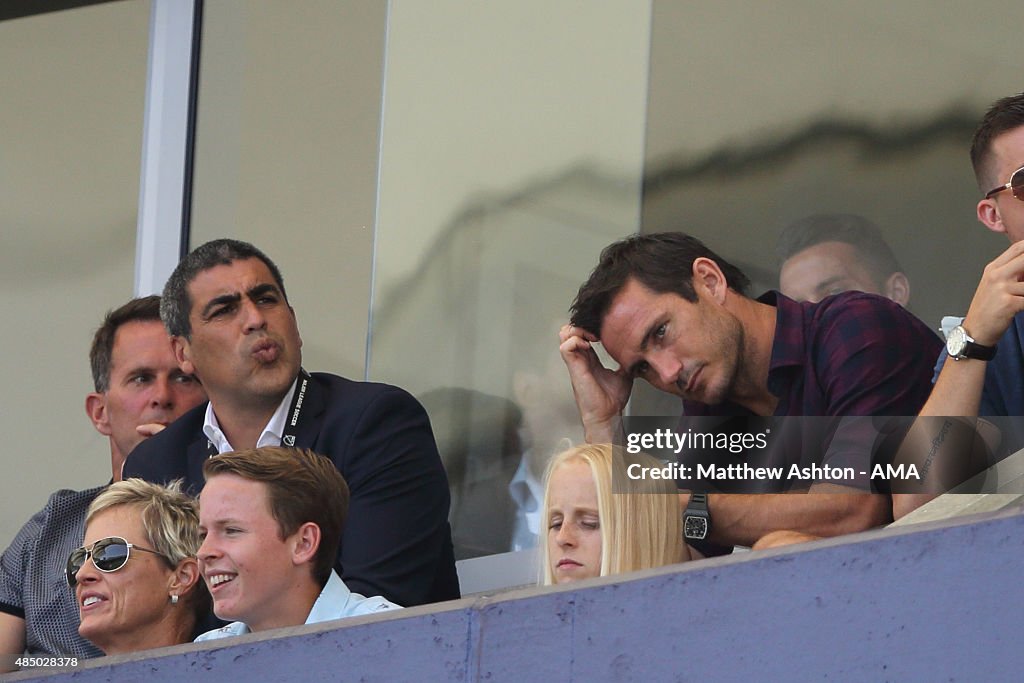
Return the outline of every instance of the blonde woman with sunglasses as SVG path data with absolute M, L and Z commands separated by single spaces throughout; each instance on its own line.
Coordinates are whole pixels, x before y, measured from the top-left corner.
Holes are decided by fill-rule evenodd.
M 84 544 L 70 554 L 65 571 L 69 586 L 74 590 L 81 617 L 79 633 L 108 655 L 124 653 L 189 642 L 193 639 L 198 624 L 209 611 L 209 596 L 200 579 L 196 555 L 199 546 L 198 517 L 195 501 L 181 492 L 177 482 L 165 487 L 134 478 L 112 484 L 96 498 L 87 512 Z

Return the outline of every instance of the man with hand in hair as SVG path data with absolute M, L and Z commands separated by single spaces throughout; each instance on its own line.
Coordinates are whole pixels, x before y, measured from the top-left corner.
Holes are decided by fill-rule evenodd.
M 568 370 L 588 443 L 614 442 L 621 431 L 621 417 L 635 380 L 640 377 L 658 389 L 681 397 L 685 416 L 914 416 L 929 394 L 932 367 L 941 344 L 926 326 L 892 301 L 858 292 L 846 292 L 817 303 L 798 303 L 774 291 L 752 300 L 744 293 L 750 282 L 743 273 L 697 240 L 680 232 L 632 236 L 605 248 L 591 277 L 581 286 L 571 310 L 571 322 L 560 330 L 562 356 Z M 781 493 L 681 495 L 687 518 L 695 520 L 688 541 L 749 546 L 769 532 L 787 529 L 817 536 L 845 534 L 879 525 L 891 519 L 891 503 L 888 495 L 874 495 L 827 481 L 814 481 L 809 490 L 816 495 L 790 495 Z M 797 461 L 807 453 L 819 464 L 825 455 L 833 462 L 864 464 L 872 443 L 862 443 L 859 431 L 856 440 L 832 438 L 827 454 L 820 454 L 822 444 L 803 439 L 787 458 Z M 605 367 L 593 348 L 598 342 L 619 366 L 615 370 Z M 696 546 L 705 556 L 721 550 Z

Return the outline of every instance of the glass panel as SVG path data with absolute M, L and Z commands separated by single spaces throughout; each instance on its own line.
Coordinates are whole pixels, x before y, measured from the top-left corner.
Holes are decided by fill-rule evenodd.
M 964 315 L 985 264 L 1006 247 L 1006 240 L 978 224 L 974 209 L 979 197 L 968 155 L 972 133 L 990 102 L 1020 90 L 1019 78 L 1006 65 L 1006 45 L 1013 45 L 1024 11 L 1018 3 L 1001 0 L 944 8 L 943 21 L 921 21 L 933 11 L 926 3 L 820 3 L 792 0 L 783 4 L 759 5 L 735 1 L 702 5 L 655 0 L 652 35 L 650 92 L 643 213 L 643 232 L 682 228 L 705 240 L 711 248 L 741 266 L 754 279 L 756 293 L 778 286 L 777 239 L 784 226 L 812 214 L 839 212 L 863 215 L 878 225 L 911 283 L 908 308 L 936 330 L 943 315 Z M 634 396 L 633 409 L 646 415 L 677 411 L 678 402 L 643 386 Z M 978 17 L 1000 17 L 997 21 L 978 22 Z
M 982 266 L 1005 243 L 976 224 L 973 207 L 977 197 L 965 155 L 970 133 L 988 102 L 1019 88 L 1003 57 L 1022 10 L 1006 0 L 948 9 L 941 22 L 920 22 L 931 6 L 921 2 L 823 5 L 806 1 L 760 7 L 736 1 L 701 5 L 674 2 L 598 4 L 523 2 L 347 3 L 226 0 L 206 6 L 192 243 L 229 234 L 257 242 L 281 263 L 305 333 L 307 366 L 357 376 L 362 373 L 371 264 L 375 272 L 368 376 L 407 387 L 425 402 L 455 486 L 453 516 L 461 556 L 510 547 L 514 507 L 506 483 L 526 452 L 539 454 L 535 474 L 563 438 L 579 439 L 555 337 L 572 297 L 606 243 L 638 229 L 687 229 L 749 270 L 759 288 L 776 284 L 775 241 L 783 226 L 814 211 L 860 212 L 880 224 L 912 282 L 910 309 L 935 326 L 939 315 L 964 311 Z M 646 406 L 643 391 L 634 397 L 636 412 L 671 412 L 675 404 Z
M 453 490 L 452 517 L 457 558 L 511 549 L 517 520 L 523 521 L 508 486 L 521 462 L 529 463 L 532 479 L 539 479 L 549 455 L 581 436 L 556 337 L 576 289 L 592 267 L 603 244 L 638 229 L 645 110 L 649 15 L 641 3 L 578 4 L 535 1 L 512 3 L 392 3 L 390 12 L 370 368 L 371 379 L 396 383 L 419 395 L 430 414 Z M 522 532 L 519 541 L 532 546 L 532 534 Z
M 0 547 L 5 547 L 23 523 L 58 488 L 84 489 L 106 482 L 111 476 L 109 446 L 84 415 L 84 397 L 93 387 L 88 362 L 89 343 L 105 312 L 132 297 L 139 173 L 148 41 L 149 2 L 118 2 L 0 22 L 0 131 L 0 213 L 3 217 L 0 270 L 4 291 L 0 314 L 5 322 L 5 349 L 0 360 L 0 373 L 9 391 L 0 413 L 0 432 L 6 436 L 4 496 L 0 497 Z
M 378 0 L 339 3 L 334 0 L 307 0 L 297 3 L 274 0 L 221 0 L 205 3 L 197 123 L 191 246 L 219 237 L 234 237 L 254 243 L 279 264 L 300 323 L 305 367 L 360 378 L 364 377 L 376 190 L 386 3 Z

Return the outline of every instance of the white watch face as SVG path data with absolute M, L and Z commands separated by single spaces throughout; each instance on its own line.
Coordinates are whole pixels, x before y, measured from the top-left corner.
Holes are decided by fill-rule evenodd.
M 947 352 L 951 357 L 956 358 L 962 357 L 967 345 L 967 337 L 966 332 L 962 326 L 956 326 L 950 333 L 947 339 Z

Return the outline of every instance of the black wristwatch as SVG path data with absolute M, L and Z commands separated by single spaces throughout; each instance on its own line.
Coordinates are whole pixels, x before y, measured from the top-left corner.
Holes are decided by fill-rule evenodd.
M 970 358 L 986 361 L 991 360 L 996 355 L 996 347 L 979 344 L 971 337 L 962 325 L 957 325 L 950 332 L 947 338 L 946 347 L 948 355 L 956 361 Z
M 692 493 L 687 507 L 683 514 L 683 535 L 685 540 L 704 540 L 709 536 L 711 529 L 711 521 L 707 501 L 707 493 Z

